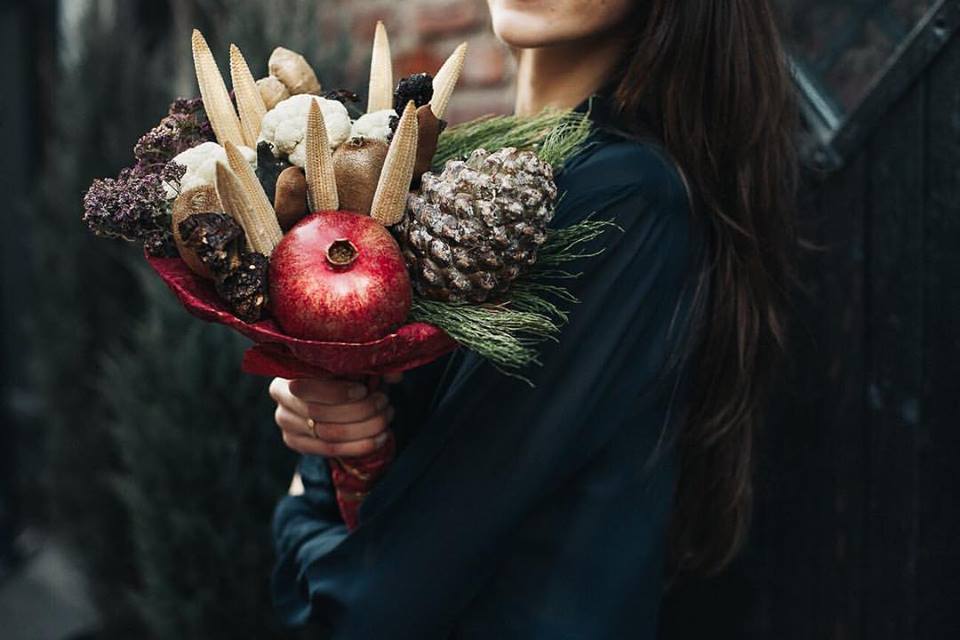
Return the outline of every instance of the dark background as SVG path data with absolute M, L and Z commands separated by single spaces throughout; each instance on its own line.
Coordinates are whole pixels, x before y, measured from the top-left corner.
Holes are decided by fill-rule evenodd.
M 277 34 L 316 63 L 326 86 L 351 86 L 350 71 L 336 63 L 354 46 L 337 23 L 323 37 L 268 15 L 275 3 L 209 1 L 96 2 L 94 14 L 64 27 L 65 14 L 85 2 L 4 2 L 0 14 L 3 101 L 0 113 L 0 191 L 6 198 L 0 235 L 3 417 L 0 450 L 0 621 L 7 630 L 45 628 L 12 605 L 16 587 L 51 547 L 62 549 L 84 581 L 81 590 L 93 613 L 85 629 L 104 638 L 281 638 L 271 618 L 266 583 L 270 565 L 269 513 L 290 475 L 292 461 L 273 433 L 264 382 L 238 373 L 243 340 L 188 318 L 143 270 L 136 250 L 89 237 L 79 222 L 81 193 L 94 177 L 117 174 L 137 137 L 160 119 L 170 98 L 192 88 L 183 35 L 193 23 L 202 27 L 218 52 L 231 40 L 243 41 L 249 59 L 265 59 Z M 960 634 L 960 488 L 952 470 L 960 460 L 960 41 L 960 1 L 780 2 L 785 32 L 802 78 L 807 120 L 802 216 L 804 289 L 796 299 L 790 366 L 778 386 L 760 445 L 755 523 L 744 555 L 721 577 L 678 586 L 665 600 L 665 638 L 848 639 L 954 638 Z M 817 91 L 826 106 L 810 107 L 810 91 Z

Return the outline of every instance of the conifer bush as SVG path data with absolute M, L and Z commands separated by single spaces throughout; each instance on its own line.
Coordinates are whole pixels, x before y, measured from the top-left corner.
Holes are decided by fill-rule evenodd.
M 272 508 L 289 481 L 294 462 L 274 428 L 265 380 L 246 376 L 238 369 L 245 342 L 226 328 L 203 324 L 188 316 L 156 279 L 145 277 L 143 257 L 131 247 L 96 241 L 80 224 L 83 190 L 96 177 L 111 177 L 130 162 L 136 140 L 158 122 L 174 97 L 196 95 L 188 37 L 190 26 L 203 27 L 221 52 L 231 40 L 242 44 L 250 59 L 264 65 L 272 47 L 280 43 L 306 54 L 331 89 L 347 84 L 332 60 L 346 58 L 344 41 L 317 37 L 319 3 L 297 1 L 100 2 L 93 0 L 79 22 L 67 24 L 53 77 L 47 79 L 53 127 L 48 133 L 33 211 L 23 222 L 30 235 L 32 300 L 22 312 L 30 334 L 30 359 L 23 363 L 25 382 L 19 409 L 23 438 L 33 449 L 20 484 L 38 488 L 44 505 L 31 508 L 33 515 L 70 542 L 87 576 L 102 622 L 97 638 L 287 638 L 275 622 L 267 589 L 273 558 L 269 530 Z

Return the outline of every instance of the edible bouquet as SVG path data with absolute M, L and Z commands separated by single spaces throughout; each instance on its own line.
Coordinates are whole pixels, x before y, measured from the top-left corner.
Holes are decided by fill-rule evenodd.
M 114 179 L 96 180 L 84 197 L 84 220 L 96 234 L 141 242 L 150 265 L 192 315 L 232 327 L 254 342 L 243 358 L 245 372 L 289 378 L 331 375 L 360 378 L 404 371 L 437 359 L 460 344 L 474 350 L 507 373 L 536 362 L 538 342 L 555 338 L 566 315 L 557 303 L 573 299 L 555 279 L 566 277 L 562 264 L 583 256 L 579 248 L 606 230 L 608 224 L 590 220 L 562 230 L 548 229 L 558 198 L 553 172 L 584 140 L 590 128 L 583 113 L 547 112 L 535 117 L 489 117 L 448 128 L 443 118 L 466 59 L 466 44 L 459 45 L 434 76 L 420 72 L 395 82 L 385 26 L 379 22 L 375 33 L 366 111 L 361 113 L 356 94 L 347 90 L 325 91 L 303 55 L 278 47 L 268 60 L 269 75 L 257 81 L 238 47 L 230 46 L 230 92 L 207 43 L 198 30 L 193 32 L 192 47 L 201 98 L 175 100 L 167 116 L 135 145 L 135 164 Z M 347 526 L 354 526 L 359 500 L 395 454 L 392 437 L 380 452 L 365 459 L 335 460 L 332 473 Z

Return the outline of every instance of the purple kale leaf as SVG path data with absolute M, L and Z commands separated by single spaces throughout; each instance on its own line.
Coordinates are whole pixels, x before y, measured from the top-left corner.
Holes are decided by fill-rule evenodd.
M 137 162 L 135 168 L 137 172 L 150 173 L 161 170 L 163 166 L 179 154 L 204 142 L 215 140 L 215 136 L 200 98 L 193 99 L 178 99 L 171 105 L 167 116 L 163 118 L 159 124 L 141 138 L 133 150 Z
M 118 177 L 96 180 L 84 195 L 84 207 L 83 220 L 93 232 L 100 236 L 120 238 L 130 241 L 143 243 L 151 255 L 165 255 L 172 248 L 171 204 L 167 197 L 166 185 L 177 188 L 186 168 L 171 162 L 163 165 L 153 172 L 140 172 L 135 168 L 122 170 Z

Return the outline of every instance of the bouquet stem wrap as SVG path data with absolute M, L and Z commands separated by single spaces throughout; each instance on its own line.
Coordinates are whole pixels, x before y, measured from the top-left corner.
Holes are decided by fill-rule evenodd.
M 339 511 L 349 531 L 353 531 L 358 526 L 358 513 L 363 500 L 386 471 L 396 454 L 396 441 L 392 431 L 387 431 L 387 439 L 382 447 L 375 452 L 366 456 L 346 459 L 336 457 L 328 459 Z
M 396 441 L 394 433 L 389 428 L 386 432 L 387 438 L 382 446 L 372 453 L 362 456 L 348 458 L 336 457 L 327 458 L 339 511 L 349 531 L 355 530 L 358 525 L 358 513 L 364 499 L 387 470 L 396 455 Z M 380 377 L 370 375 L 365 382 L 372 393 L 380 386 Z

